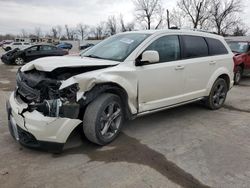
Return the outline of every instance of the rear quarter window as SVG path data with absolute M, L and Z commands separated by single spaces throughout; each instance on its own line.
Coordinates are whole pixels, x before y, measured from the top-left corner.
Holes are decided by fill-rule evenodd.
M 209 55 L 217 55 L 228 54 L 228 51 L 222 42 L 219 40 L 211 38 L 205 38 L 207 42 L 209 50 Z
M 199 36 L 195 36 L 183 35 L 182 37 L 181 35 L 182 41 L 182 45 L 184 48 L 183 54 L 183 58 L 191 58 L 204 57 L 209 55 L 208 46 L 204 38 Z

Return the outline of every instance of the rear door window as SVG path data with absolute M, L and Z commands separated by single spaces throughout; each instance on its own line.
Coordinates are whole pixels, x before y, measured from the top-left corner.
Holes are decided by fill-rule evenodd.
M 49 51 L 54 50 L 53 46 L 40 46 L 40 50 L 45 51 Z
M 215 55 L 228 54 L 228 52 L 226 48 L 222 42 L 216 39 L 210 38 L 205 38 L 207 42 L 209 49 L 209 55 Z
M 195 36 L 183 35 L 181 36 L 182 40 L 182 44 L 184 48 L 183 57 L 184 58 L 191 58 L 204 57 L 209 55 L 208 47 L 206 42 L 204 38 L 199 36 Z

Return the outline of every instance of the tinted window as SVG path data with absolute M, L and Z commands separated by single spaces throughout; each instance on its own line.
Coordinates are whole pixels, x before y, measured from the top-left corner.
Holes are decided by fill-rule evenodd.
M 40 50 L 47 51 L 54 50 L 53 46 L 40 46 Z
M 158 39 L 151 44 L 149 46 L 146 50 L 153 50 L 158 51 L 160 58 L 160 62 L 165 62 L 172 61 L 180 59 L 180 49 L 179 40 L 178 36 L 165 36 Z
M 184 58 L 190 58 L 201 57 L 208 56 L 208 49 L 207 44 L 204 38 L 203 37 L 195 36 L 182 36 L 182 39 L 185 50 L 184 54 Z
M 22 43 L 13 43 L 13 45 L 22 45 Z
M 209 48 L 209 55 L 213 55 L 226 54 L 228 53 L 227 49 L 225 47 L 222 42 L 216 39 L 208 38 L 206 38 L 207 43 Z
M 28 51 L 37 51 L 38 50 L 38 46 L 34 46 L 30 48 L 28 48 Z
M 31 45 L 28 43 L 24 43 L 24 45 Z

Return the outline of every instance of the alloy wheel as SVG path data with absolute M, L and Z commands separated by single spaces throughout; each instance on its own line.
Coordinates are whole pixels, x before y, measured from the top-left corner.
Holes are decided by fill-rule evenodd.
M 216 107 L 221 106 L 224 102 L 226 98 L 227 91 L 227 87 L 226 86 L 223 82 L 219 82 L 216 87 L 214 91 L 213 98 L 213 102 Z
M 15 59 L 16 66 L 17 65 L 23 65 L 24 63 L 24 62 L 23 58 L 19 57 Z
M 113 102 L 107 105 L 107 106 L 102 113 L 100 120 L 101 125 L 100 128 L 100 132 L 102 136 L 108 139 L 114 136 L 117 132 L 118 131 L 122 121 L 122 117 L 121 108 L 117 102 Z

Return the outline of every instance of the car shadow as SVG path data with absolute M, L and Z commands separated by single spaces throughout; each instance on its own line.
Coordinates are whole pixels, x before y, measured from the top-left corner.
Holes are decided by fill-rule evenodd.
M 210 187 L 203 184 L 191 174 L 185 171 L 179 167 L 174 163 L 166 158 L 163 154 L 159 152 L 154 150 L 136 138 L 130 136 L 124 132 L 121 132 L 117 139 L 111 143 L 107 146 L 98 146 L 88 141 L 85 137 L 80 135 L 81 129 L 77 128 L 70 137 L 66 146 L 61 154 L 52 154 L 52 157 L 57 158 L 65 157 L 69 155 L 82 154 L 88 156 L 89 160 L 88 162 L 100 162 L 109 163 L 124 162 L 141 165 L 147 166 L 155 170 L 173 182 L 181 186 L 186 187 Z M 186 114 L 188 110 L 187 108 L 200 108 L 200 104 L 192 104 L 190 105 L 169 110 L 146 116 L 138 119 L 138 121 L 143 121 L 145 126 L 151 126 L 148 120 L 155 121 L 154 119 L 158 119 L 165 116 L 166 120 L 174 114 L 184 110 Z M 126 129 L 133 129 L 133 125 L 134 123 L 130 121 Z M 139 128 L 143 129 L 143 125 Z

